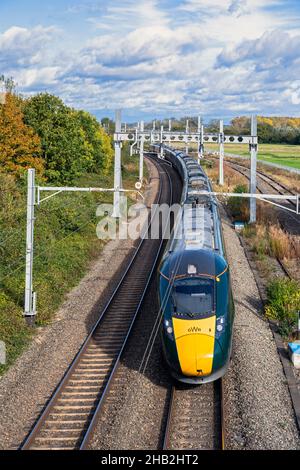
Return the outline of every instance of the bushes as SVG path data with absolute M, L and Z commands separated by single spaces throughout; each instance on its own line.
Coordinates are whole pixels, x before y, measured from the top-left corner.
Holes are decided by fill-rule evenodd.
M 25 325 L 21 310 L 11 301 L 7 295 L 0 291 L 0 339 L 5 342 L 6 350 L 6 357 L 7 361 L 6 365 L 0 365 L 0 374 L 8 368 L 15 360 L 20 353 L 26 346 L 32 334 L 31 329 Z
M 238 197 L 232 197 L 228 199 L 228 204 L 227 206 L 234 220 L 245 221 L 249 220 L 249 202 L 246 198 Z M 240 184 L 236 186 L 235 187 L 233 191 L 233 192 L 238 194 L 242 193 L 246 193 L 248 190 L 246 186 L 241 184 Z
M 265 310 L 267 317 L 278 322 L 280 332 L 285 336 L 289 336 L 293 331 L 296 325 L 297 319 L 297 313 L 300 309 L 300 287 L 296 281 L 287 279 L 278 279 L 271 281 L 267 288 L 267 304 Z

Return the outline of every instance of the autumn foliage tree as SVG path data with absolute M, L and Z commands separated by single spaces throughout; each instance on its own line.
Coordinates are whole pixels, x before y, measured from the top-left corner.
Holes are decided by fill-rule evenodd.
M 4 103 L 0 104 L 0 169 L 5 172 L 12 173 L 18 176 L 23 173 L 29 167 L 36 169 L 39 174 L 43 174 L 44 166 L 41 156 L 41 149 L 40 140 L 32 128 L 24 123 L 24 117 L 22 107 L 22 100 L 14 94 L 10 93 L 6 93 L 5 99 Z
M 258 134 L 260 142 L 264 143 L 285 144 L 292 144 L 296 145 L 300 144 L 300 118 L 282 117 L 270 117 L 258 116 Z M 250 117 L 242 116 L 233 119 L 230 126 L 226 127 L 226 133 L 231 134 L 246 135 L 250 133 Z

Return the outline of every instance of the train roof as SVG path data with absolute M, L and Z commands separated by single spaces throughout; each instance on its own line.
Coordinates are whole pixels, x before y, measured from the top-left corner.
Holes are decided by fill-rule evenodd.
M 226 261 L 223 256 L 213 251 L 204 249 L 196 251 L 197 253 L 185 250 L 178 250 L 170 254 L 164 261 L 159 272 L 168 280 L 173 279 L 173 280 L 190 277 L 207 277 L 216 279 L 217 278 L 226 272 L 228 266 Z
M 174 239 L 172 245 L 172 250 L 183 249 L 190 251 L 198 250 L 219 251 L 223 256 L 223 246 L 220 228 L 220 223 L 216 198 L 209 194 L 212 190 L 209 179 L 200 164 L 193 158 L 187 155 L 182 152 L 167 148 L 167 152 L 170 153 L 178 159 L 183 169 L 184 188 L 182 201 L 183 209 L 181 216 L 176 222 L 174 233 Z

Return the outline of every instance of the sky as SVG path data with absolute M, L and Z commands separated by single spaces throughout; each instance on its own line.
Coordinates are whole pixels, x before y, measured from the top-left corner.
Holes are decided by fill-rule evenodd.
M 58 95 L 69 105 L 92 112 L 98 117 L 113 116 L 115 109 L 122 108 L 124 121 L 201 114 L 204 119 L 213 118 L 229 119 L 233 116 L 251 114 L 300 116 L 300 0 L 143 0 L 137 1 L 127 0 L 55 0 L 44 2 L 37 0 L 0 0 L 0 75 L 12 76 L 18 84 L 18 90 L 25 96 L 44 91 Z

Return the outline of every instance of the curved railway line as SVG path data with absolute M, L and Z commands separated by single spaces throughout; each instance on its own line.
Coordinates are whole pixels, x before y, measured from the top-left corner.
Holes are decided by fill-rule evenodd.
M 35 425 L 21 447 L 22 450 L 62 450 L 85 449 L 88 445 L 105 400 L 108 394 L 119 363 L 144 298 L 159 256 L 163 243 L 162 239 L 155 240 L 149 237 L 140 240 L 134 255 L 130 261 L 120 281 L 94 327 L 64 376 Z M 160 181 L 159 190 L 155 203 L 172 203 L 172 182 L 166 166 L 156 164 L 160 174 Z M 151 227 L 152 217 L 148 224 L 148 232 Z
M 171 394 L 163 447 L 164 450 L 223 450 L 225 446 L 224 438 L 223 405 L 222 380 L 219 380 L 196 387 L 191 387 L 181 384 L 174 384 L 171 391 Z
M 277 193 L 282 195 L 285 194 L 289 194 L 292 196 L 296 195 L 296 193 L 292 191 L 286 186 L 279 182 L 275 179 L 265 173 L 261 172 L 262 171 L 257 170 L 257 175 L 261 181 L 265 182 L 268 185 Z M 250 169 L 243 165 L 230 161 L 226 161 L 226 165 L 227 164 L 240 173 L 245 176 L 249 179 L 250 175 Z M 292 200 L 288 200 L 289 204 L 296 208 L 296 203 Z M 259 187 L 259 191 L 262 192 L 261 190 Z
M 276 193 L 281 195 L 285 194 L 296 195 L 296 193 L 292 191 L 286 186 L 276 180 L 270 176 L 258 170 L 257 173 L 258 180 L 257 183 L 257 191 L 262 194 L 271 189 L 271 193 L 276 194 Z M 300 216 L 285 209 L 277 208 L 278 220 L 282 228 L 288 232 L 292 234 L 298 235 L 300 228 Z M 232 168 L 232 169 L 240 174 L 250 181 L 250 169 L 244 165 L 233 162 L 226 160 L 225 163 Z M 296 209 L 296 205 L 295 201 L 286 199 L 288 200 L 285 202 L 281 202 L 281 205 L 286 206 L 287 209 Z M 267 190 L 263 187 L 267 185 Z

